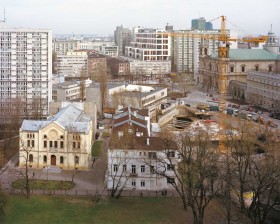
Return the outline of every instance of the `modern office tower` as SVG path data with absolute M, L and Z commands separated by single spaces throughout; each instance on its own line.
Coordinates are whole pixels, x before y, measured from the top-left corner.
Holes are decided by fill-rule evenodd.
M 206 19 L 203 17 L 201 17 L 197 19 L 192 19 L 191 24 L 191 29 L 196 30 L 205 30 L 206 23 Z
M 210 22 L 206 22 L 205 26 L 205 30 L 213 30 L 213 24 Z
M 51 99 L 52 88 L 51 84 L 52 72 L 52 32 L 49 30 L 44 30 L 28 29 L 24 28 L 16 29 L 2 28 L 0 31 L 0 93 L 0 106 L 1 118 L 7 118 L 8 115 L 13 115 L 18 117 L 44 117 L 48 115 L 49 106 L 49 102 Z
M 132 33 L 130 29 L 129 28 L 125 28 L 121 25 L 122 26 L 117 26 L 115 31 L 114 32 L 114 37 L 115 43 L 118 47 L 118 55 L 124 55 L 125 51 L 125 46 L 128 46 L 130 44 L 132 36 Z

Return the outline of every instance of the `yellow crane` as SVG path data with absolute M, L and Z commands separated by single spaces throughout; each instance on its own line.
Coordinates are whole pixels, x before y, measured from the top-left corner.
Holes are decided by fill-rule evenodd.
M 218 102 L 219 108 L 219 123 L 218 121 L 219 129 L 219 149 L 221 152 L 225 152 L 225 138 L 226 134 L 225 125 L 226 98 L 227 90 L 227 73 L 226 69 L 227 61 L 229 58 L 229 41 L 236 41 L 240 40 L 244 42 L 253 43 L 258 44 L 267 40 L 267 36 L 253 37 L 254 36 L 244 37 L 241 39 L 237 39 L 231 38 L 227 35 L 226 24 L 226 16 L 221 16 L 213 20 L 221 18 L 221 28 L 220 33 L 211 34 L 197 33 L 172 32 L 167 35 L 174 37 L 187 37 L 192 38 L 209 39 L 218 41 L 218 69 L 219 67 L 218 84 L 219 98 Z

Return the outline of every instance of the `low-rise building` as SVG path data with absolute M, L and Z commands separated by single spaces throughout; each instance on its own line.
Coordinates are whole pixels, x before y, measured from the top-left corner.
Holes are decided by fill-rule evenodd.
M 115 190 L 119 187 L 125 190 L 144 190 L 153 191 L 173 189 L 172 183 L 177 182 L 173 169 L 177 169 L 173 165 L 168 163 L 172 159 L 175 164 L 178 159 L 178 155 L 175 150 L 166 148 L 159 137 L 150 137 L 150 122 L 148 110 L 141 110 L 131 107 L 127 107 L 115 114 L 113 120 L 114 120 L 113 129 L 108 151 L 108 171 L 106 177 L 108 190 Z M 155 170 L 158 171 L 166 169 L 165 176 L 156 174 Z M 163 159 L 166 162 L 165 167 L 161 167 Z M 167 154 L 166 150 L 170 150 Z M 166 158 L 168 154 L 170 157 Z
M 41 168 L 49 166 L 55 166 L 64 169 L 75 169 L 86 170 L 88 169 L 91 156 L 91 147 L 93 143 L 93 132 L 92 119 L 88 116 L 85 115 L 83 111 L 71 105 L 69 105 L 58 112 L 58 113 L 46 120 L 24 120 L 19 131 L 20 140 L 19 151 L 19 166 L 24 167 L 26 163 L 31 167 L 37 168 Z
M 55 84 L 53 85 L 52 94 L 52 100 L 55 101 L 72 101 L 80 99 L 86 96 L 86 89 L 92 82 L 91 80 L 87 79 L 88 80 L 80 81 L 68 81 L 61 83 Z
M 101 49 L 99 53 L 103 55 L 109 56 L 112 57 L 118 57 L 118 46 L 101 46 Z
M 113 76 L 118 76 L 129 75 L 130 73 L 130 65 L 129 61 L 124 59 L 114 58 L 108 57 L 107 60 L 107 64 L 110 71 Z

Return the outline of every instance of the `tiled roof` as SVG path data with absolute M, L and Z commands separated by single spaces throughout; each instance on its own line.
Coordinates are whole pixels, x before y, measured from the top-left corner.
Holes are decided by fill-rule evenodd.
M 263 49 L 230 49 L 229 52 L 229 56 L 230 60 L 250 61 L 259 60 L 259 61 L 264 60 L 277 60 L 277 54 L 271 53 Z M 216 52 L 211 55 L 211 58 L 216 59 L 218 58 L 218 53 Z

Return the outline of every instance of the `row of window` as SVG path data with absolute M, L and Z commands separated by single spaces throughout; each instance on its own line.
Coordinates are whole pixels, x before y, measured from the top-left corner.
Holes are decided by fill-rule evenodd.
M 167 169 L 169 171 L 174 170 L 174 165 L 172 164 L 167 164 L 166 170 Z M 113 166 L 113 170 L 114 172 L 118 172 L 120 165 L 114 164 Z M 131 172 L 132 174 L 136 174 L 136 165 L 131 165 Z M 141 173 L 145 173 L 146 171 L 146 167 L 145 165 L 141 165 L 140 168 Z M 152 174 L 154 174 L 155 173 L 154 166 L 149 166 L 150 172 Z M 123 165 L 122 166 L 122 172 L 126 172 L 127 170 L 127 165 L 125 164 Z
M 33 154 L 29 154 L 29 158 L 28 159 L 29 163 L 32 163 L 34 161 Z M 45 154 L 43 157 L 43 163 L 47 163 L 48 161 L 47 157 Z M 60 164 L 64 164 L 64 156 L 60 156 Z M 75 156 L 75 164 L 79 164 L 79 157 L 77 156 Z
M 175 183 L 175 178 L 167 177 L 166 179 L 168 184 L 169 183 L 170 184 Z M 141 180 L 140 182 L 140 186 L 143 187 L 147 186 L 146 185 L 146 184 L 145 180 Z M 136 180 L 132 179 L 131 182 L 132 187 L 136 187 Z M 153 187 L 155 186 L 150 186 Z

